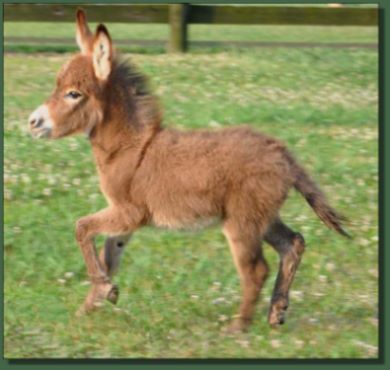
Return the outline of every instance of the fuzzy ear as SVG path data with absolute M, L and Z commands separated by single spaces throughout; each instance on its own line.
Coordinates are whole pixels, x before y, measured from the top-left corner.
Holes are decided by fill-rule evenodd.
M 83 54 L 89 54 L 92 50 L 93 36 L 88 26 L 86 16 L 84 10 L 78 9 L 76 13 L 76 41 L 80 49 Z
M 113 51 L 111 39 L 109 35 L 108 31 L 104 25 L 100 24 L 97 28 L 93 44 L 93 52 L 92 50 L 94 72 L 97 78 L 105 82 L 111 72 L 112 67 Z

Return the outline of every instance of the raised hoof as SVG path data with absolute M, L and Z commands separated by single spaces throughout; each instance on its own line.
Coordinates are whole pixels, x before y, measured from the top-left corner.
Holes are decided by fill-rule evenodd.
M 113 304 L 116 305 L 117 302 L 119 297 L 119 289 L 117 285 L 113 285 L 110 291 L 108 292 L 107 297 L 106 299 Z

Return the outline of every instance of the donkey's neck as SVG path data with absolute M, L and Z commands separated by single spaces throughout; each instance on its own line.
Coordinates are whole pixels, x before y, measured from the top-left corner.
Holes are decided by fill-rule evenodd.
M 115 204 L 122 205 L 129 201 L 128 197 L 135 173 L 141 164 L 148 149 L 154 138 L 160 130 L 160 126 L 147 126 L 141 129 L 118 125 L 112 122 L 105 122 L 102 126 L 96 127 L 92 136 L 90 139 L 100 180 L 100 187 L 109 204 Z
M 117 159 L 125 155 L 129 165 L 128 170 L 133 166 L 138 166 L 138 163 L 154 136 L 160 129 L 158 126 L 145 126 L 147 127 L 134 126 L 130 123 L 126 123 L 115 121 L 106 122 L 96 127 L 90 138 L 90 140 L 97 165 L 100 171 L 104 171 L 104 169 L 115 163 Z

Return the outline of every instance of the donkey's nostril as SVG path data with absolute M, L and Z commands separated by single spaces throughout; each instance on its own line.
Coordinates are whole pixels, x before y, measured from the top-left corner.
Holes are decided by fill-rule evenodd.
M 44 120 L 41 118 L 38 119 L 34 118 L 30 120 L 30 124 L 33 128 L 37 128 L 41 126 Z

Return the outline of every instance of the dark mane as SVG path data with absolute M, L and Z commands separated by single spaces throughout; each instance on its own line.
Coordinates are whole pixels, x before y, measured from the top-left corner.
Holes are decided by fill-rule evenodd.
M 121 57 L 115 59 L 112 74 L 112 78 L 114 82 L 128 88 L 130 93 L 135 96 L 143 96 L 151 94 L 148 78 L 138 70 L 136 66 L 130 62 L 129 58 L 125 59 Z
M 129 121 L 138 126 L 154 126 L 159 127 L 162 119 L 161 109 L 157 98 L 152 93 L 150 87 L 148 78 L 144 74 L 140 72 L 136 66 L 130 62 L 128 58 L 119 57 L 115 59 L 113 65 L 113 69 L 111 77 L 112 84 L 118 88 L 121 95 L 125 94 L 129 110 Z

